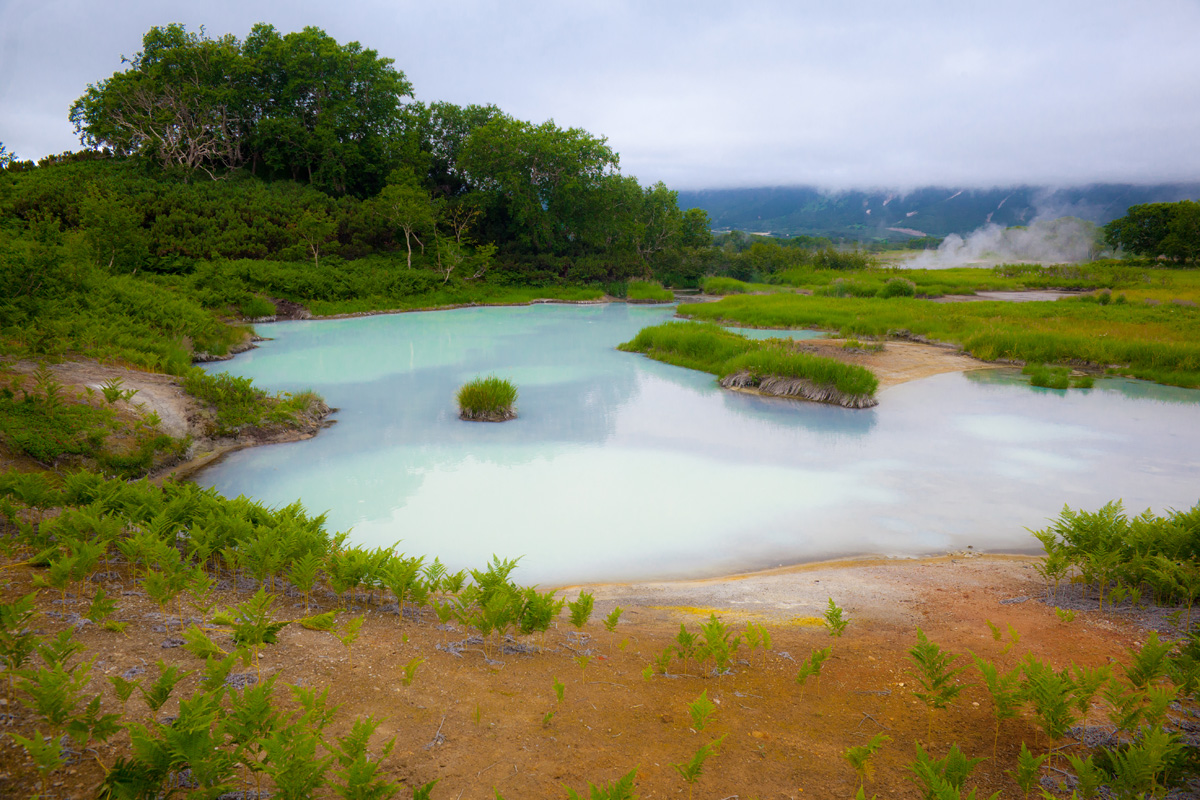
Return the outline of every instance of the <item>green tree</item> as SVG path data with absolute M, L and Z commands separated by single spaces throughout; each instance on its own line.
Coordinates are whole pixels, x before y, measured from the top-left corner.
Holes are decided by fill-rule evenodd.
M 1131 206 L 1124 217 L 1111 221 L 1103 228 L 1106 242 L 1111 246 L 1121 248 L 1136 255 L 1152 257 L 1165 256 L 1178 262 L 1195 261 L 1200 254 L 1200 204 L 1189 200 L 1174 203 L 1154 203 Z
M 407 253 L 407 267 L 412 268 L 412 245 L 414 241 L 424 250 L 424 245 L 419 237 L 435 228 L 434 210 L 429 196 L 410 169 L 397 169 L 390 174 L 387 184 L 374 201 L 381 214 L 385 217 L 404 234 Z
M 579 128 L 561 129 L 551 121 L 536 125 L 501 114 L 475 129 L 470 136 L 463 151 L 461 165 L 477 188 L 486 193 L 492 201 L 493 212 L 498 211 L 511 222 L 510 236 L 521 248 L 548 253 L 566 250 L 587 220 L 589 194 L 600 187 L 604 177 L 615 174 L 618 158 L 603 138 L 597 138 Z
M 319 259 L 322 247 L 326 245 L 337 231 L 338 226 L 336 220 L 331 219 L 327 213 L 320 209 L 304 211 L 294 225 L 294 230 L 314 260 L 314 268 L 319 268 Z
M 246 71 L 237 40 L 231 34 L 212 40 L 203 31 L 188 33 L 183 25 L 173 24 L 151 28 L 143 38 L 143 50 L 127 61 L 131 67 L 93 85 L 72 105 L 69 117 L 82 144 L 92 147 L 108 146 L 120 154 L 138 153 L 158 162 L 165 168 L 180 168 L 186 175 L 200 168 L 215 177 L 215 169 L 236 166 L 242 161 L 238 134 L 243 125 L 240 112 L 239 84 Z
M 128 61 L 129 68 L 93 85 L 71 106 L 70 117 L 84 146 L 112 148 L 118 154 L 137 154 L 189 176 L 199 169 L 214 178 L 246 163 L 254 173 L 305 181 L 329 193 L 365 196 L 377 192 L 394 161 L 390 142 L 401 130 L 401 98 L 411 95 L 411 85 L 389 60 L 353 41 L 343 46 L 315 26 L 284 35 L 268 24 L 254 25 L 244 44 L 230 34 L 215 39 L 173 24 L 152 28 L 143 39 L 143 49 Z
M 320 28 L 312 27 L 282 35 L 272 25 L 255 24 L 245 42 L 244 53 L 253 71 L 254 81 L 244 90 L 251 110 L 249 157 L 254 168 L 262 166 L 272 173 L 307 181 L 332 194 L 372 195 L 382 187 L 390 166 L 389 141 L 400 132 L 401 98 L 412 95 L 412 88 L 403 73 L 393 68 L 393 59 L 384 58 L 354 41 L 342 46 Z
M 95 264 L 104 267 L 111 272 L 127 272 L 135 274 L 146 261 L 149 255 L 148 236 L 143 226 L 143 214 L 116 194 L 103 191 L 97 184 L 91 184 L 80 206 L 83 235 Z

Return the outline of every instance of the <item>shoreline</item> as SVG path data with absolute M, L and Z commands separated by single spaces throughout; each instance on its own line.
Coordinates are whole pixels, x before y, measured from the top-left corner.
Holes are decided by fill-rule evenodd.
M 642 622 L 672 625 L 677 621 L 717 613 L 728 620 L 765 622 L 774 625 L 818 625 L 831 597 L 858 617 L 886 624 L 910 625 L 920 618 L 931 593 L 986 585 L 999 605 L 1036 601 L 1040 606 L 1039 580 L 1034 567 L 1044 556 L 1029 554 L 959 551 L 938 555 L 911 557 L 854 556 L 705 578 L 571 584 L 557 588 L 555 592 L 571 600 L 584 591 L 592 593 L 598 608 L 609 609 L 616 606 L 637 610 Z

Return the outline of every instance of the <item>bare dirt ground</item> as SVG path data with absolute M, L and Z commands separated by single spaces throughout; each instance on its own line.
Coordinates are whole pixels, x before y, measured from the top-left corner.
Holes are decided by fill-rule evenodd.
M 876 375 L 882 388 L 943 373 L 996 368 L 1004 366 L 979 360 L 961 352 L 956 346 L 906 341 L 887 341 L 879 351 L 845 347 L 846 339 L 810 339 L 796 342 L 795 347 L 804 351 L 865 367 Z
M 351 719 L 369 714 L 383 720 L 375 746 L 394 736 L 397 749 L 385 760 L 385 774 L 411 788 L 439 778 L 434 799 L 565 798 L 565 789 L 613 780 L 637 766 L 637 792 L 643 799 L 691 796 L 673 765 L 687 761 L 701 745 L 725 737 L 695 788 L 695 798 L 852 798 L 858 781 L 842 752 L 882 731 L 892 739 L 877 756 L 867 796 L 917 798 L 921 793 L 906 779 L 917 741 L 938 758 L 955 742 L 970 756 L 992 756 L 994 727 L 988 698 L 973 667 L 958 676 L 965 690 L 951 708 L 936 713 L 931 730 L 925 708 L 914 696 L 906 651 L 915 644 L 917 627 L 968 666 L 970 650 L 1011 669 L 1028 652 L 1061 666 L 1106 664 L 1143 639 L 1145 631 L 1119 614 L 1084 611 L 1073 623 L 1063 623 L 1044 602 L 1032 558 L 959 555 L 927 560 L 882 560 L 820 564 L 716 580 L 595 586 L 596 612 L 581 632 L 562 618 L 539 649 L 537 639 L 516 642 L 487 661 L 479 641 L 457 625 L 441 626 L 428 609 L 399 616 L 395 604 L 357 603 L 342 616 L 365 614 L 363 633 L 350 652 L 331 635 L 290 625 L 261 654 L 262 676 L 309 687 L 330 687 L 331 699 L 342 705 L 333 732 L 344 733 Z M 195 671 L 201 663 L 180 648 L 180 622 L 170 617 L 170 629 L 133 577 L 117 567 L 97 581 L 120 601 L 116 618 L 132 623 L 123 635 L 84 625 L 78 633 L 96 662 L 90 691 L 103 694 L 107 711 L 121 708 L 105 679 L 112 675 L 154 680 L 159 660 Z M 771 651 L 740 652 L 731 673 L 717 677 L 674 660 L 667 674 L 645 679 L 643 669 L 672 642 L 682 623 L 692 631 L 713 612 L 740 632 L 748 620 L 763 624 L 774 638 Z M 996 759 L 983 762 L 968 783 L 984 795 L 1021 796 L 1008 776 L 1023 741 L 1040 753 L 1047 745 L 1024 715 L 1001 726 Z M 124 733 L 55 774 L 53 797 L 92 797 L 107 765 L 128 749 Z M 25 797 L 34 791 L 33 767 L 11 741 L 0 742 L 0 797 Z M 65 604 L 43 592 L 41 628 L 51 634 L 68 623 L 62 616 L 84 611 L 86 600 L 69 596 Z M 818 619 L 830 597 L 845 609 L 852 621 L 843 637 L 831 638 Z M 798 665 L 815 649 L 833 647 L 819 680 L 796 685 Z M 704 690 L 718 709 L 704 731 L 693 723 L 686 707 Z M 2 598 L 9 601 L 30 589 L 28 571 L 8 571 Z M 1021 641 L 1009 650 L 992 638 L 984 619 L 1019 632 Z M 29 723 L 29 712 L 6 699 L 5 729 L 20 731 Z M 303 600 L 290 592 L 277 603 L 277 618 L 303 615 Z M 222 600 L 230 605 L 246 598 L 254 586 L 233 587 L 226 579 Z M 598 621 L 618 604 L 625 610 L 614 633 L 604 630 Z M 128 704 L 127 719 L 148 722 L 150 711 L 136 696 Z M 403 666 L 420 658 L 411 686 L 403 682 Z M 319 609 L 335 608 L 331 595 L 315 599 Z M 197 681 L 192 675 L 176 691 L 186 696 Z M 560 703 L 552 690 L 556 679 L 566 686 Z M 1104 716 L 1095 708 L 1088 718 L 1099 725 Z M 171 700 L 159 716 L 175 714 Z M 1050 781 L 1063 776 L 1046 769 Z

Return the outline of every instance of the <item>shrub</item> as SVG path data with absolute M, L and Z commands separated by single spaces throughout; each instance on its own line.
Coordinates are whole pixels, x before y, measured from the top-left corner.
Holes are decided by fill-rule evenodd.
M 904 278 L 896 277 L 888 279 L 879 291 L 878 296 L 882 298 L 905 297 L 914 297 L 916 294 L 916 284 L 912 281 Z

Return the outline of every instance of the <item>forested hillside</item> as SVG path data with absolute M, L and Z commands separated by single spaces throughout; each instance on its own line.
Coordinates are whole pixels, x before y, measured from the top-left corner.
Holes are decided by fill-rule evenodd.
M 237 337 L 217 322 L 215 314 L 249 318 L 270 315 L 278 298 L 318 307 L 322 313 L 502 299 L 516 287 L 535 287 L 541 294 L 622 292 L 627 279 L 640 277 L 697 282 L 703 267 L 698 254 L 711 242 L 704 213 L 682 210 L 664 184 L 645 187 L 619 171 L 618 156 L 603 138 L 577 128 L 517 120 L 497 107 L 408 102 L 412 87 L 392 61 L 357 43 L 340 44 L 316 27 L 285 34 L 260 23 L 242 41 L 231 35 L 214 38 L 173 25 L 150 30 L 124 70 L 89 86 L 68 111 L 87 150 L 30 162 L 5 154 L 0 179 L 0 299 L 4 350 L 71 350 L 176 372 L 199 350 L 222 354 Z

